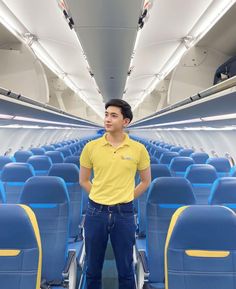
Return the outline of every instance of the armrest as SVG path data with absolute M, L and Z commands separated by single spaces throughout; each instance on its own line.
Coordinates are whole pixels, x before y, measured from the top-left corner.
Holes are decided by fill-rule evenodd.
M 69 271 L 72 263 L 76 257 L 76 252 L 74 251 L 70 251 L 69 250 L 68 255 L 64 269 L 62 273 L 62 275 L 64 279 L 68 279 L 69 277 Z
M 82 241 L 84 239 L 83 235 L 83 231 L 85 220 L 85 215 L 82 215 L 82 218 L 80 223 L 78 227 L 79 228 L 79 232 L 77 237 L 76 237 L 75 241 Z
M 147 275 L 149 274 L 148 262 L 147 258 L 146 253 L 145 251 L 141 251 L 137 252 L 139 253 L 139 258 L 141 262 L 143 269 L 143 270 L 146 276 Z

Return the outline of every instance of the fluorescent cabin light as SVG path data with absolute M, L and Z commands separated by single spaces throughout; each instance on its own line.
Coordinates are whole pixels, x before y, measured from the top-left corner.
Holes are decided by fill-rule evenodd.
M 235 119 L 236 117 L 236 113 L 232 113 L 232 114 L 219 115 L 206 117 L 200 118 L 204 121 L 213 121 L 222 120 Z
M 12 119 L 14 116 L 13 115 L 1 114 L 0 115 L 0 119 Z

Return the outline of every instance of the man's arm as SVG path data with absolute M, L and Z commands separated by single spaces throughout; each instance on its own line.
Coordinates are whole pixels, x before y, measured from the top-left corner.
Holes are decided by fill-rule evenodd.
M 90 181 L 91 171 L 91 169 L 81 166 L 80 167 L 79 182 L 81 186 L 82 187 L 83 187 L 85 191 L 89 194 L 91 189 L 92 185 Z
M 149 166 L 148 168 L 139 171 L 141 181 L 140 182 L 136 187 L 134 191 L 134 197 L 135 199 L 139 197 L 142 193 L 144 193 L 149 186 L 151 182 L 151 171 Z

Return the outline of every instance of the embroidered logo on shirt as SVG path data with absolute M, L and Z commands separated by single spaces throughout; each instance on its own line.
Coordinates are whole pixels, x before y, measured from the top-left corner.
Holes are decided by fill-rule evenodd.
M 124 160 L 133 160 L 133 158 L 129 156 L 121 156 L 121 159 Z

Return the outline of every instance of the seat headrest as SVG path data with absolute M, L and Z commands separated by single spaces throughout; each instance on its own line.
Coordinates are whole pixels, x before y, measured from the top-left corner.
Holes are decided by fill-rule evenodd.
M 52 162 L 49 156 L 45 155 L 34 155 L 36 156 L 31 156 L 27 161 L 27 163 L 29 163 L 33 166 L 35 170 L 47 170 L 51 167 L 52 163 Z
M 179 156 L 180 155 L 176 152 L 172 152 L 168 151 L 169 152 L 163 152 L 160 158 L 160 163 L 165 164 L 169 164 L 171 160 L 175 157 Z
M 69 202 L 68 192 L 64 181 L 62 178 L 53 176 L 36 176 L 29 179 L 28 179 L 23 188 L 22 191 L 20 198 L 20 203 L 39 203 L 43 204 L 54 203 L 62 203 Z
M 34 169 L 31 164 L 25 163 L 7 163 L 3 168 L 1 176 L 2 181 L 7 182 L 24 182 L 29 178 L 35 175 L 34 170 Z
M 214 182 L 212 187 L 211 192 L 209 199 L 209 204 L 235 204 L 236 206 L 236 178 L 234 177 L 222 177 L 224 178 L 219 178 Z
M 64 163 L 73 163 L 77 165 L 78 167 L 80 164 L 80 157 L 75 155 L 71 156 L 69 156 L 64 159 Z
M 163 153 L 165 152 L 169 152 L 169 150 L 167 149 L 161 148 L 163 147 L 158 146 L 155 151 L 154 154 L 155 157 L 160 158 Z
M 26 162 L 31 155 L 32 157 L 33 153 L 30 151 L 25 151 L 21 150 L 23 151 L 16 151 L 14 155 L 14 159 L 15 158 L 17 162 Z
M 194 164 L 194 160 L 190 157 L 183 157 L 179 156 L 181 157 L 175 157 L 175 158 L 171 160 L 170 166 L 170 170 L 183 172 L 184 171 L 186 170 L 188 166 Z
M 44 150 L 46 149 L 40 148 L 32 148 L 30 149 L 33 154 L 36 155 L 44 155 L 46 151 Z
M 6 156 L 0 156 L 0 169 L 1 171 L 3 167 L 8 163 L 14 162 L 13 161 L 10 157 Z
M 221 206 L 202 206 L 198 205 L 196 206 L 191 206 L 187 207 L 183 210 L 180 209 L 176 211 L 172 219 L 169 229 L 173 228 L 169 244 L 169 248 L 199 250 L 236 250 L 236 218 L 235 214 L 231 209 Z M 174 226 L 175 217 L 177 219 Z
M 206 163 L 211 165 L 214 166 L 217 172 L 229 172 L 231 168 L 231 167 L 230 163 L 228 159 L 224 157 L 218 157 L 220 158 L 214 157 L 210 158 L 208 158 L 206 162 Z
M 158 164 L 159 163 L 158 159 L 153 156 L 150 156 L 150 163 L 153 164 Z
M 63 163 L 59 164 L 53 164 L 48 174 L 50 176 L 57 176 L 62 178 L 66 182 L 79 182 L 79 170 L 77 166 L 75 164 L 71 163 Z
M 182 149 L 179 151 L 179 155 L 182 156 L 189 156 L 195 151 L 192 149 Z
M 53 164 L 54 163 L 63 163 L 64 159 L 64 157 L 62 153 L 63 152 L 57 151 L 48 151 L 44 154 L 47 156 L 51 158 Z
M 46 151 L 53 151 L 56 149 L 51 145 L 47 145 L 40 147 L 42 148 Z
M 0 228 L 1 232 L 0 237 L 0 249 L 18 249 L 23 250 L 21 249 L 37 248 L 38 245 L 33 225 L 32 226 L 32 221 L 26 211 L 21 205 L 11 204 L 0 204 Z M 34 213 L 28 208 L 32 214 Z
M 202 152 L 196 152 L 194 153 L 193 153 L 189 156 L 196 162 L 194 163 L 204 164 L 207 160 L 209 157 L 210 156 L 206 153 Z
M 152 181 L 148 192 L 147 203 L 164 204 L 195 204 L 195 199 L 191 184 L 188 180 L 182 177 L 161 177 Z
M 169 168 L 166 165 L 162 164 L 151 164 L 151 174 L 152 180 L 159 177 L 170 177 L 171 175 Z
M 185 176 L 191 183 L 213 183 L 217 178 L 217 174 L 216 169 L 212 166 L 208 164 L 193 164 L 188 167 L 186 171 Z
M 64 148 L 56 148 L 56 151 L 60 151 L 63 155 L 65 157 L 72 155 L 71 150 L 68 148 L 66 147 L 62 147 Z
M 170 148 L 170 151 L 174 152 L 178 152 L 184 148 L 180 146 L 174 146 Z

